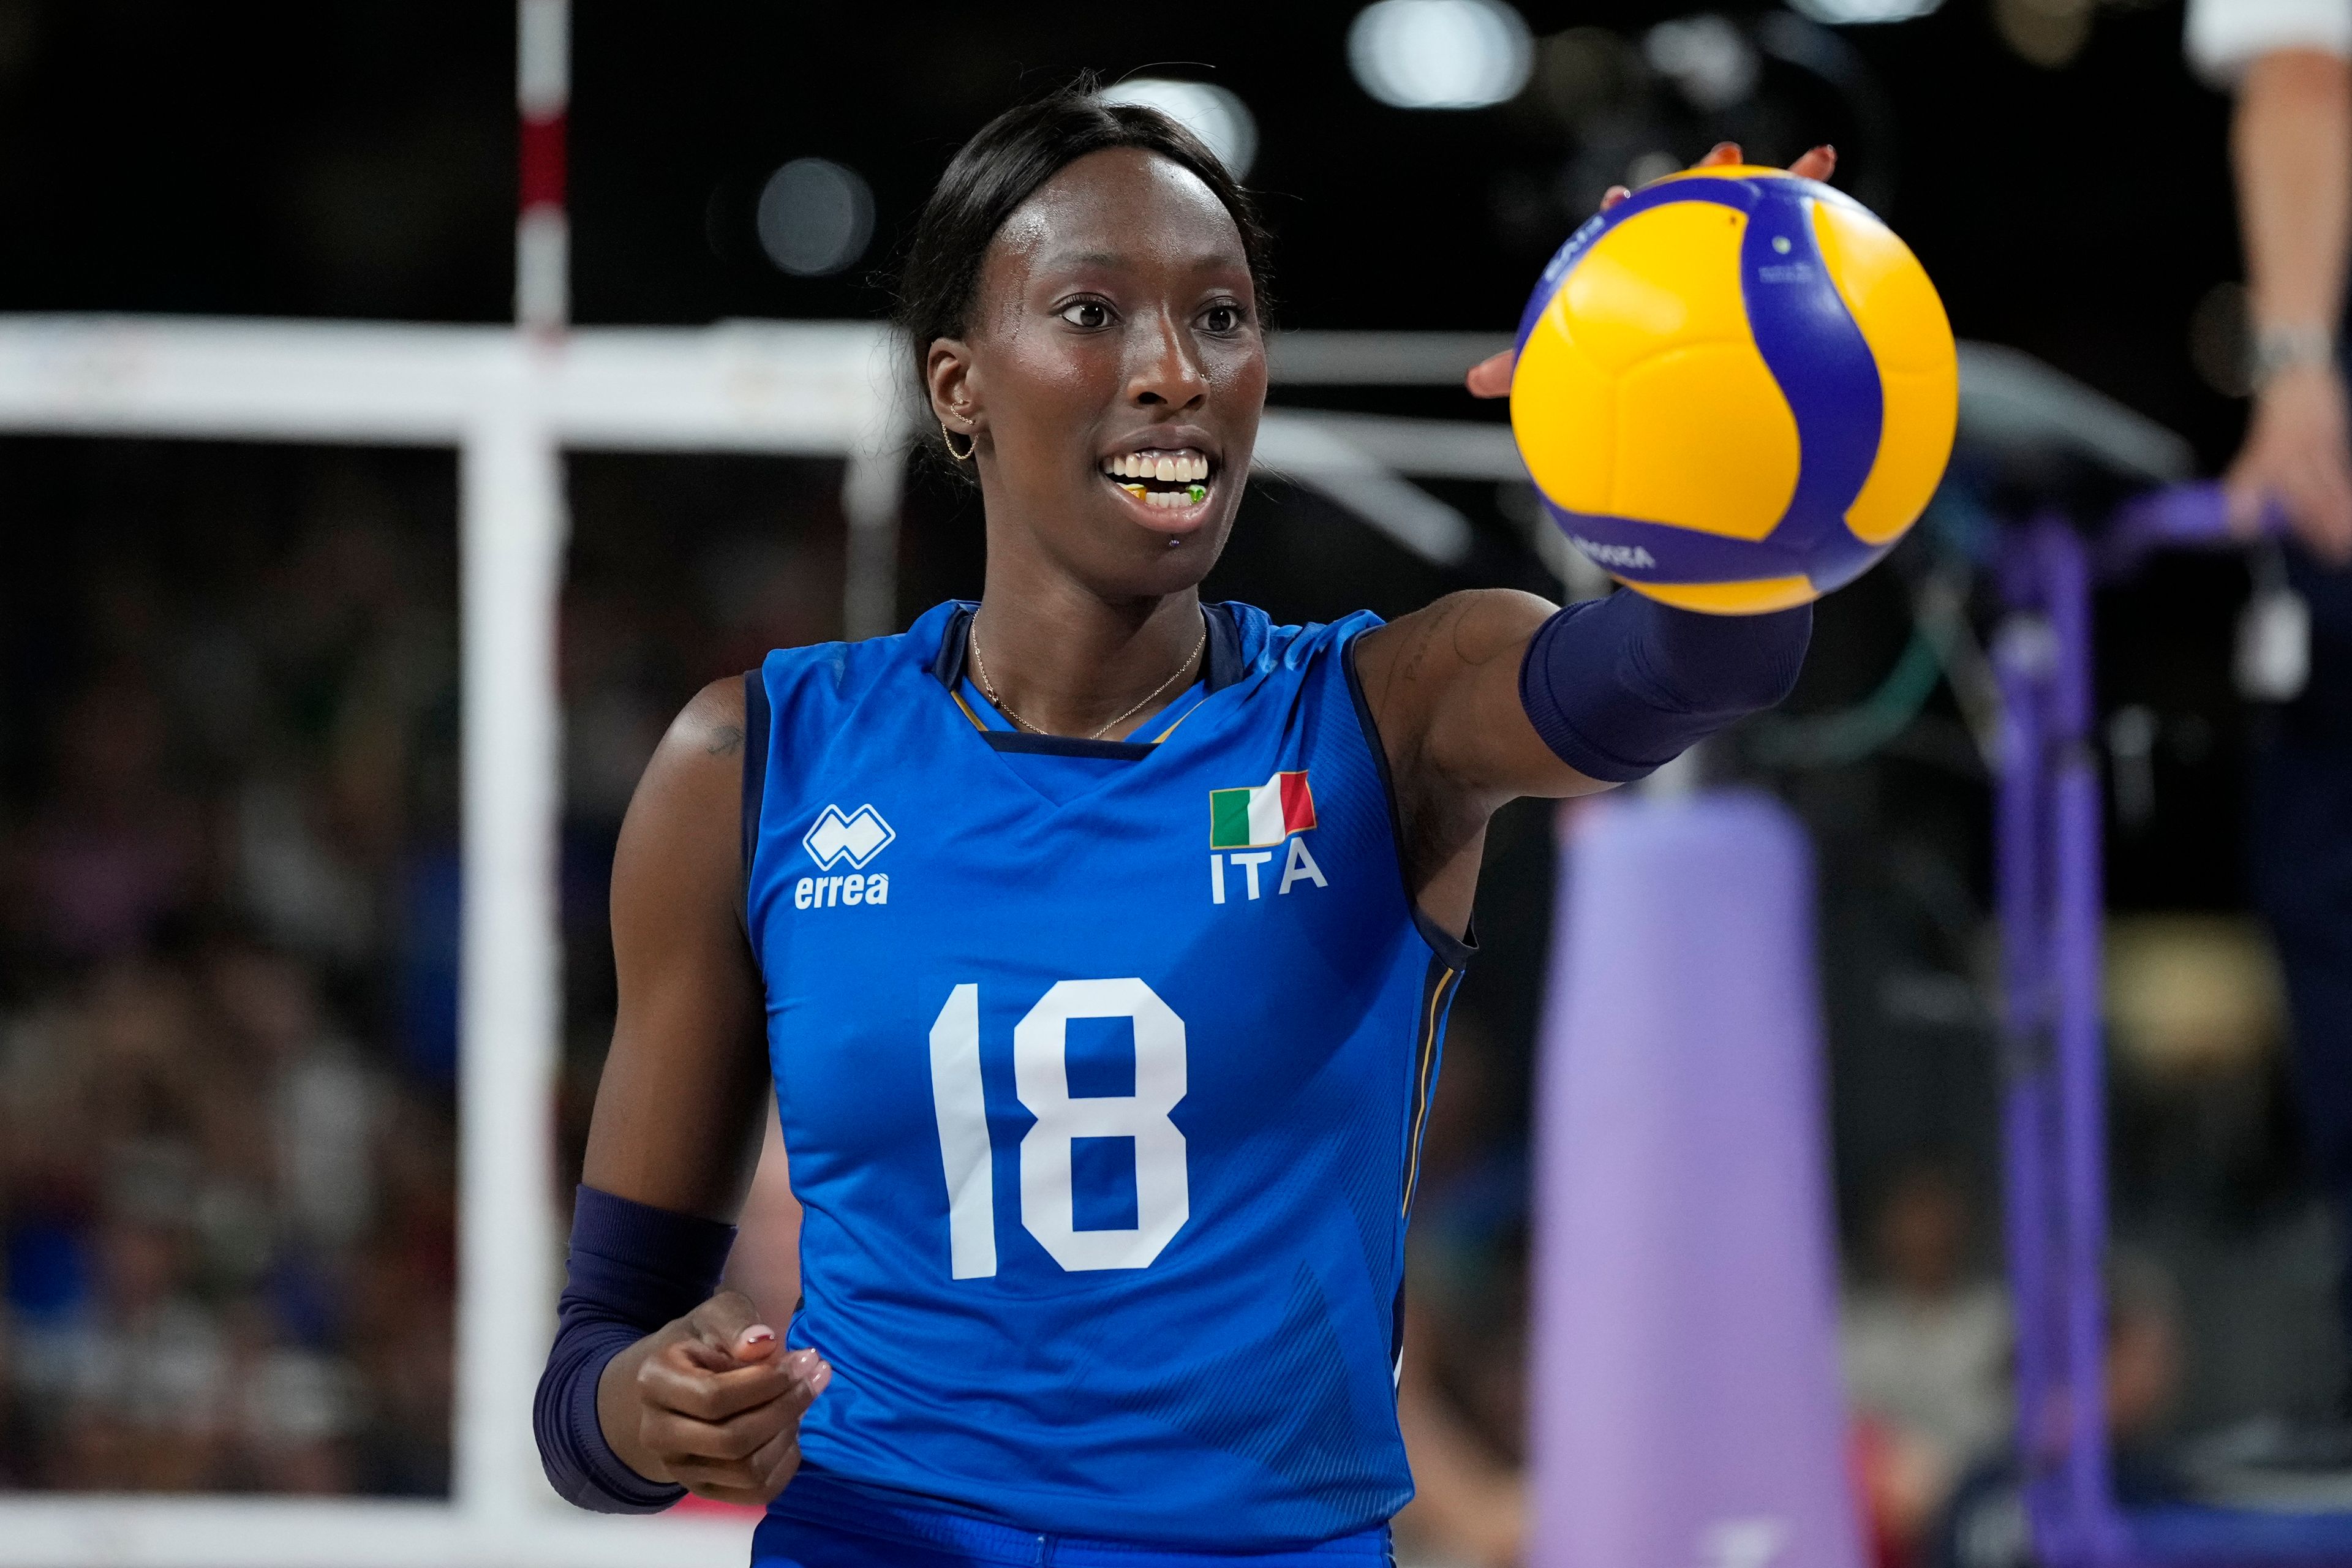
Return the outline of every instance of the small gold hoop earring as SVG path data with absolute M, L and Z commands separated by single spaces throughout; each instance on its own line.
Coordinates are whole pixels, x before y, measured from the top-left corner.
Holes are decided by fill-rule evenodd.
M 954 433 L 945 423 L 941 421 L 943 441 L 951 458 L 961 463 L 971 460 L 976 450 L 976 435 L 967 434 L 967 446 L 960 451 L 954 445 Z

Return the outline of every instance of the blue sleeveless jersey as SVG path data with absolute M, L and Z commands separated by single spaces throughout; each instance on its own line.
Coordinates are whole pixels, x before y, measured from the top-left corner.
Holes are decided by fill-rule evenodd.
M 769 1047 L 802 1229 L 803 1298 L 788 1342 L 820 1349 L 836 1375 L 801 1428 L 805 1472 L 962 1510 L 1025 1530 L 1203 1550 L 1252 1551 L 1323 1542 L 1380 1525 L 1412 1495 L 1393 1406 L 1405 1218 L 1447 1008 L 1468 950 L 1418 915 L 1402 873 L 1384 762 L 1353 679 L 1349 645 L 1377 619 L 1279 627 L 1248 606 L 1210 605 L 1206 693 L 1131 742 L 1076 742 L 991 729 L 961 689 L 969 605 L 943 604 L 899 637 L 776 651 L 748 683 L 747 926 L 765 984 Z

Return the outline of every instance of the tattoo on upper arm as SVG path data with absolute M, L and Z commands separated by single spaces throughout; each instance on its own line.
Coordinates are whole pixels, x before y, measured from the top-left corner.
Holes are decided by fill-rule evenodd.
M 731 754 L 740 750 L 745 738 L 743 729 L 734 725 L 719 725 L 713 729 L 707 742 L 706 752 L 713 756 Z
M 1458 613 L 1458 606 L 1440 604 L 1434 616 L 1427 616 L 1417 624 L 1416 634 L 1409 647 L 1402 650 L 1393 667 L 1393 679 L 1411 688 L 1420 682 L 1433 647 L 1449 627 Z
M 1520 638 L 1514 638 L 1514 606 L 1507 603 L 1483 598 L 1465 604 L 1451 622 L 1453 654 L 1466 668 L 1481 668 L 1504 656 Z

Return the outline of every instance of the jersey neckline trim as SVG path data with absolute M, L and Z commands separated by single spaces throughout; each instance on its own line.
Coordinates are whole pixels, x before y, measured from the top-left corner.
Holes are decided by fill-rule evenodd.
M 1219 690 L 1240 681 L 1246 673 L 1237 617 L 1229 603 L 1202 605 L 1206 633 L 1202 676 L 1193 686 L 1203 688 L 1201 697 L 1148 741 L 1107 741 L 999 730 L 987 723 L 966 700 L 963 692 L 970 626 L 977 604 L 956 600 L 929 670 L 990 747 L 1000 752 L 1055 755 L 1132 762 L 1146 758 Z M 1182 693 L 1169 707 L 1183 701 Z
M 1157 742 L 1103 741 L 984 728 L 980 733 L 995 752 L 1031 754 L 1047 754 L 1138 762 L 1153 754 Z
M 1218 602 L 1201 605 L 1207 631 L 1202 681 L 1209 697 L 1241 681 L 1248 674 L 1238 616 L 1231 603 Z M 956 600 L 954 610 L 947 618 L 940 647 L 930 665 L 930 674 L 951 694 L 955 694 L 964 680 L 969 627 L 978 603 Z

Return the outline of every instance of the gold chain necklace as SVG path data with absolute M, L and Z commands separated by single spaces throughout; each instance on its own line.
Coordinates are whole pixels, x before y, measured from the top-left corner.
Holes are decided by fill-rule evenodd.
M 1193 647 L 1165 680 L 1132 706 L 1084 738 L 1090 741 L 1099 739 L 1165 692 L 1192 664 L 1205 645 L 1208 629 L 1204 615 L 1200 636 Z M 987 699 L 1019 728 L 1039 735 L 1049 733 L 1021 717 L 997 692 L 987 673 L 977 636 L 976 615 L 968 635 L 977 681 Z

